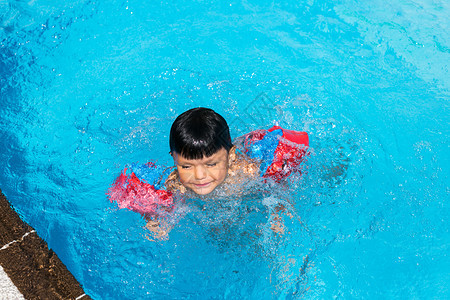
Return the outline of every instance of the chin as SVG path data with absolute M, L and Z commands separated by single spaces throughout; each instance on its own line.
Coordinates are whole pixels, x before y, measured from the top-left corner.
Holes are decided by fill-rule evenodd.
M 199 188 L 191 187 L 191 190 L 197 194 L 200 195 L 206 195 L 211 193 L 217 186 L 218 185 L 211 185 L 204 188 Z
M 212 192 L 215 189 L 206 189 L 202 190 L 196 189 L 198 190 L 193 189 L 194 192 L 199 195 L 206 195 Z

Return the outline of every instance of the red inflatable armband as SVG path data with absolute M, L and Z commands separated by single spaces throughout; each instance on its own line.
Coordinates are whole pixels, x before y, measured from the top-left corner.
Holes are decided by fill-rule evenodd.
M 116 180 L 110 189 L 108 193 L 111 202 L 116 201 L 120 209 L 121 208 L 127 208 L 133 211 L 143 214 L 153 214 L 159 209 L 164 209 L 165 211 L 169 211 L 173 209 L 174 202 L 172 193 L 168 191 L 160 189 L 156 189 L 154 185 L 152 185 L 138 178 L 134 172 L 128 175 L 127 173 L 127 169 L 125 169 Z

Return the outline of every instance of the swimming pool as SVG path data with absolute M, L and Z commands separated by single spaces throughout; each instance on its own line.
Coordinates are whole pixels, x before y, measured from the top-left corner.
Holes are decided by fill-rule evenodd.
M 41 0 L 30 1 L 0 1 L 0 45 L 1 115 L 0 187 L 23 218 L 42 236 L 94 299 L 179 298 L 309 298 L 449 298 L 450 271 L 448 219 L 449 109 L 449 5 L 444 1 L 373 1 L 362 5 L 355 1 L 288 1 L 281 5 L 268 1 L 214 2 L 74 1 L 64 5 Z M 278 123 L 287 128 L 308 131 L 312 149 L 302 177 L 292 179 L 290 188 L 272 194 L 232 199 L 203 212 L 191 206 L 179 220 L 168 241 L 150 242 L 141 217 L 133 212 L 118 209 L 106 199 L 106 190 L 126 163 L 152 160 L 169 165 L 168 135 L 171 122 L 180 113 L 194 106 L 212 107 L 228 120 L 233 137 Z M 287 233 L 282 236 L 273 235 L 268 228 L 267 207 L 273 202 L 290 200 L 292 217 L 284 216 Z M 346 174 L 328 180 L 322 166 L 335 166 L 348 159 Z M 222 222 L 230 225 L 228 230 L 210 230 Z M 247 223 L 230 220 L 230 210 Z

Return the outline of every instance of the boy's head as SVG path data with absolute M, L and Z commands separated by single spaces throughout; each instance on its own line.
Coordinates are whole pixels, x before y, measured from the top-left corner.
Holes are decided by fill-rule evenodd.
M 207 108 L 195 108 L 185 112 L 176 118 L 171 128 L 170 135 L 170 149 L 180 177 L 180 182 L 186 187 L 192 189 L 195 193 L 203 195 L 208 194 L 224 181 L 227 175 L 228 169 L 228 155 L 232 145 L 231 139 L 228 126 L 224 118 L 212 110 Z

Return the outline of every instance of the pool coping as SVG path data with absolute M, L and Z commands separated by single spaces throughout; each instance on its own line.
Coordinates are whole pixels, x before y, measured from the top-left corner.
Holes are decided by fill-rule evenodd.
M 80 284 L 61 261 L 53 250 L 48 248 L 47 242 L 41 239 L 33 228 L 21 220 L 19 216 L 0 189 L 0 265 L 9 278 L 25 299 L 65 299 L 84 300 L 91 299 L 84 291 Z

